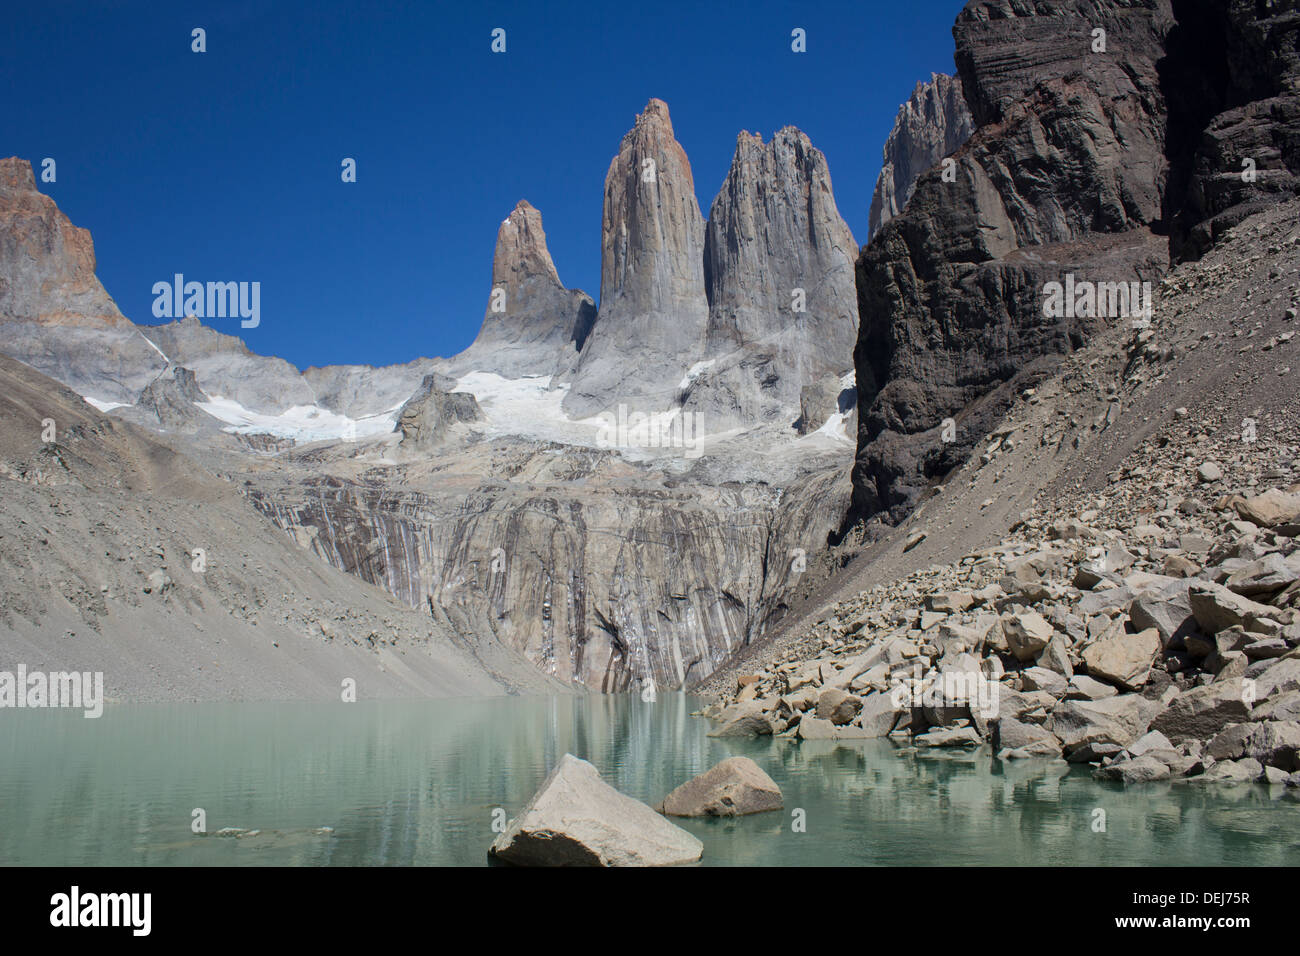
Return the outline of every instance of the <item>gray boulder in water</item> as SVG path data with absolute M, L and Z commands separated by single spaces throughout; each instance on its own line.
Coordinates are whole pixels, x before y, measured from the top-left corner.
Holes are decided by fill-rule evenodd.
M 745 757 L 730 757 L 673 790 L 656 809 L 667 815 L 683 817 L 722 816 L 734 816 L 781 809 L 784 803 L 779 786 L 752 760 Z
M 493 843 L 488 853 L 504 862 L 528 866 L 663 866 L 697 862 L 702 854 L 703 844 L 689 833 L 672 824 L 648 806 L 625 795 L 604 782 L 592 764 L 566 753 L 519 815 Z

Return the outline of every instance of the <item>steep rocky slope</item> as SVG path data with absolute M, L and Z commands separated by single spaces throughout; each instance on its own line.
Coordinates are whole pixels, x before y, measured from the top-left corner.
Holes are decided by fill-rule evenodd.
M 869 211 L 868 242 L 883 224 L 898 214 L 909 200 L 918 177 L 944 158 L 952 155 L 969 137 L 974 126 L 958 78 L 937 73 L 928 81 L 918 82 L 910 97 L 901 107 L 883 149 L 883 165 L 876 182 Z
M 384 592 L 312 558 L 254 511 L 232 482 L 217 478 L 135 426 L 107 417 L 64 388 L 11 358 L 0 359 L 0 669 L 103 671 L 110 699 L 342 699 L 343 679 L 354 679 L 358 698 L 542 692 L 561 688 L 488 634 L 465 631 L 400 604 Z

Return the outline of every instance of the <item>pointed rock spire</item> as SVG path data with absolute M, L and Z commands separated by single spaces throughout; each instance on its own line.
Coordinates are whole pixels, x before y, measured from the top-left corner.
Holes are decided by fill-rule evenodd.
M 704 222 L 696 200 L 689 160 L 674 136 L 667 104 L 652 98 L 622 141 L 606 176 L 602 224 L 601 302 L 597 320 L 580 360 L 564 407 L 572 415 L 591 415 L 626 401 L 648 411 L 670 407 L 685 372 L 701 355 L 708 317 L 703 271 Z
M 709 352 L 763 340 L 795 325 L 806 328 L 809 347 L 847 369 L 856 333 L 857 311 L 853 267 L 858 250 L 851 231 L 837 211 L 826 158 L 799 129 L 787 125 L 765 145 L 761 135 L 740 132 L 730 170 L 710 209 L 705 248 L 705 267 L 710 307 Z
M 827 161 L 800 130 L 787 125 L 765 145 L 761 136 L 740 132 L 730 170 L 710 210 L 705 243 L 705 273 L 710 307 L 706 357 L 712 364 L 688 384 L 682 406 L 700 414 L 712 430 L 799 418 L 804 391 L 810 387 L 839 394 L 841 377 L 851 368 L 857 321 L 854 263 L 858 246 L 835 205 Z
M 557 375 L 572 369 L 595 315 L 595 303 L 583 291 L 564 287 L 548 250 L 540 212 L 525 200 L 520 200 L 499 228 L 493 262 L 492 287 L 480 332 L 471 347 L 450 361 L 454 369 L 489 371 L 511 378 L 529 375 Z

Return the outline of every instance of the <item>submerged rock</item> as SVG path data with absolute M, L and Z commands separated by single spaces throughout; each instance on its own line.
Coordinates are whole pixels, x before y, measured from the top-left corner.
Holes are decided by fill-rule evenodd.
M 656 809 L 661 813 L 682 817 L 719 816 L 734 816 L 781 809 L 783 805 L 782 794 L 776 783 L 751 759 L 744 757 L 730 757 L 673 790 Z
M 623 794 L 602 780 L 594 765 L 566 753 L 525 807 L 492 844 L 489 853 L 502 861 L 525 866 L 661 866 L 695 862 L 702 856 L 702 844 L 694 836 L 668 822 L 648 806 Z

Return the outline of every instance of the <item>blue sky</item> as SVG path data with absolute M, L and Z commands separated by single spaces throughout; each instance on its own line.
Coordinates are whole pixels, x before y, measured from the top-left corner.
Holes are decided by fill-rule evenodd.
M 932 71 L 953 72 L 951 27 L 961 1 L 795 3 L 366 3 L 67 3 L 11 5 L 0 65 L 8 100 L 0 154 L 57 160 L 57 183 L 41 185 L 71 219 L 94 234 L 100 279 L 128 318 L 154 324 L 152 285 L 179 272 L 194 280 L 261 282 L 261 325 L 242 331 L 236 318 L 208 323 L 301 367 L 348 362 L 383 364 L 457 352 L 474 339 L 487 302 L 496 229 L 521 197 L 539 208 L 561 280 L 599 296 L 601 204 L 605 172 L 622 136 L 651 95 L 669 103 L 676 134 L 689 156 L 704 215 L 726 173 L 739 129 L 770 134 L 787 123 L 801 127 L 828 158 L 839 209 L 861 243 L 883 142 L 899 104 Z M 807 53 L 793 54 L 789 37 L 795 26 L 807 30 Z M 357 159 L 357 183 L 340 182 L 342 158 Z M 206 29 L 207 53 L 191 53 L 192 28 Z M 506 29 L 506 53 L 491 53 L 491 30 Z

